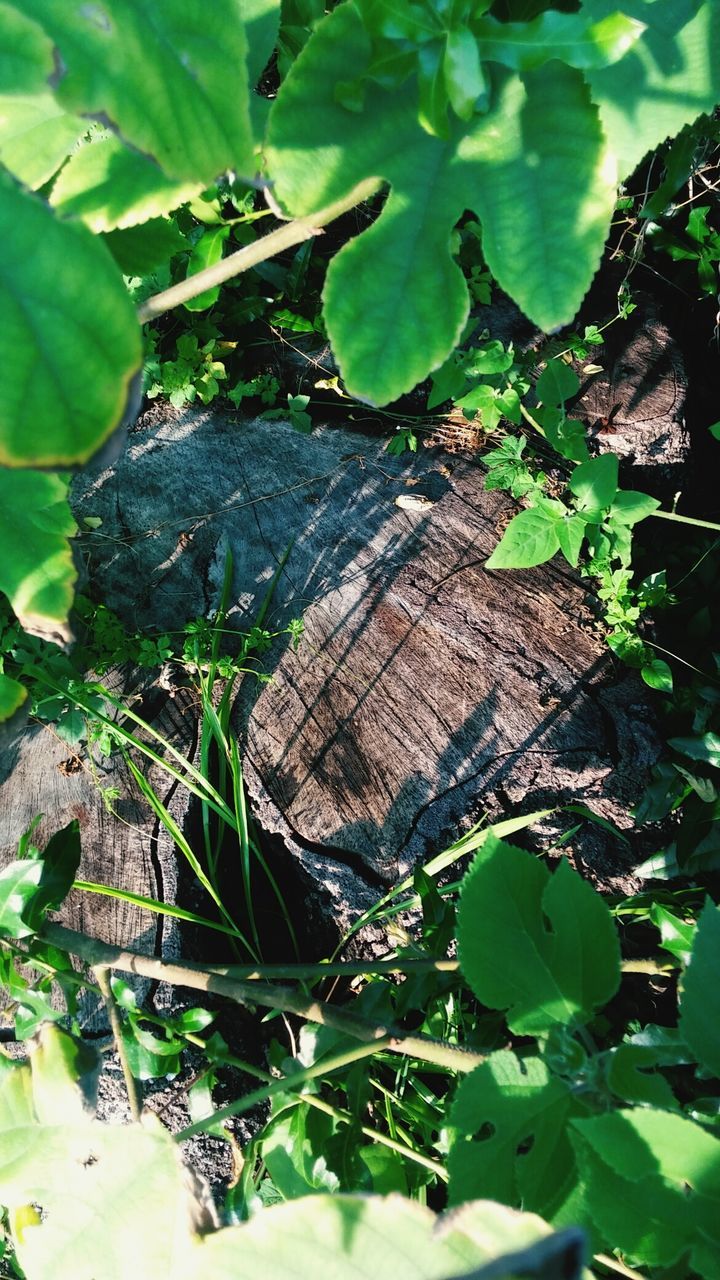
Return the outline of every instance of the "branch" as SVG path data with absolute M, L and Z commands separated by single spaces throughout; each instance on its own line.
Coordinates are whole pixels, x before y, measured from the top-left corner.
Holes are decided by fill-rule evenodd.
M 312 215 L 283 224 L 274 231 L 237 251 L 219 262 L 195 274 L 146 300 L 138 310 L 138 321 L 144 323 L 172 308 L 191 299 L 289 248 L 321 233 L 322 227 L 376 193 L 380 185 L 380 180 L 372 177 L 355 186 L 347 196 Z

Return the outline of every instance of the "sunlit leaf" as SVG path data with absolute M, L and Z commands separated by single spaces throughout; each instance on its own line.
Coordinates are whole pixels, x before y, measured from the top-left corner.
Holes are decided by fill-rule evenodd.
M 72 602 L 76 572 L 68 539 L 75 533 L 76 528 L 67 500 L 67 483 L 60 476 L 32 471 L 10 471 L 0 469 L 0 541 L 5 551 L 0 563 L 0 590 L 7 595 L 18 618 L 26 630 L 50 637 L 68 638 L 66 622 Z
M 70 153 L 75 144 L 87 129 L 87 123 L 61 109 L 49 92 L 34 96 L 0 96 L 0 162 L 26 185 L 35 190 L 50 179 Z
M 61 214 L 78 216 L 95 232 L 107 232 L 117 228 L 128 228 L 169 212 L 198 194 L 201 189 L 201 183 L 179 182 L 168 178 L 150 158 L 128 147 L 118 137 L 110 136 L 90 143 L 80 148 L 65 165 L 53 187 L 51 202 Z

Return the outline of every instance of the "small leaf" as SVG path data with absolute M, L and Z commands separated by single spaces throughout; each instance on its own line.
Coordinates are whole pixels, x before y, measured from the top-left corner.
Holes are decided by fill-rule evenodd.
M 633 525 L 644 519 L 660 507 L 659 500 L 641 492 L 620 490 L 616 495 L 609 513 L 611 519 L 625 525 Z
M 720 990 L 717 979 L 720 963 L 720 909 L 707 900 L 698 921 L 689 965 L 684 975 L 680 1005 L 679 1030 L 700 1063 L 715 1076 L 720 1076 Z
M 657 1070 L 657 1057 L 654 1047 L 623 1043 L 610 1052 L 607 1078 L 610 1089 L 624 1102 L 671 1109 L 678 1104 L 667 1081 Z
M 558 532 L 559 521 L 536 509 L 531 509 L 520 513 L 511 520 L 500 542 L 484 565 L 486 569 L 513 569 L 534 567 L 547 561 L 559 550 L 561 544 Z
M 539 400 L 544 404 L 555 407 L 560 405 L 577 394 L 580 388 L 580 382 L 578 376 L 570 366 L 560 359 L 554 359 L 548 363 L 538 379 L 535 389 Z
M 669 745 L 686 757 L 709 764 L 714 767 L 720 768 L 720 736 L 711 732 L 702 735 L 687 737 L 678 737 L 669 740 Z
M 592 459 L 577 466 L 573 472 L 569 482 L 569 488 L 578 500 L 580 509 L 594 511 L 608 509 L 618 493 L 618 457 L 614 454 L 608 453 Z
M 29 936 L 34 932 L 34 928 L 26 922 L 32 901 L 37 894 L 43 867 L 42 859 L 25 859 L 9 863 L 0 873 L 0 937 L 21 938 Z
M 500 340 L 492 340 L 477 348 L 472 349 L 467 365 L 467 372 L 471 375 L 489 375 L 504 372 L 512 367 L 514 360 L 513 350 L 508 350 Z
M 610 913 L 599 895 L 562 860 L 554 876 L 533 856 L 502 842 L 489 833 L 463 882 L 458 917 L 458 945 L 461 970 L 479 1000 L 491 1008 L 506 1009 L 509 1028 L 517 1034 L 537 1034 L 554 1026 L 588 1018 L 616 992 L 620 976 L 618 939 Z
M 225 243 L 231 230 L 227 225 L 207 229 L 193 248 L 188 264 L 187 273 L 188 278 L 210 266 L 214 265 L 222 259 Z M 209 289 L 184 303 L 186 309 L 192 312 L 205 310 L 214 304 L 218 297 L 220 290 L 219 286 Z
M 580 516 L 575 515 L 557 522 L 556 529 L 559 546 L 563 554 L 572 567 L 577 567 L 582 544 L 586 534 L 586 525 Z
M 656 659 L 641 668 L 641 677 L 647 685 L 664 693 L 673 694 L 673 680 L 672 671 L 668 663 L 661 659 Z

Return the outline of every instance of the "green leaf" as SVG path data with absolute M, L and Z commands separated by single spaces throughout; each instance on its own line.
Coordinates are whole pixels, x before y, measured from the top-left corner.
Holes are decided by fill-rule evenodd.
M 581 510 L 602 511 L 611 506 L 618 492 L 618 457 L 614 454 L 608 453 L 582 463 L 575 468 L 569 482 L 569 488 L 578 500 L 578 505 Z
M 77 819 L 73 819 L 65 827 L 54 833 L 42 852 L 43 871 L 40 882 L 38 894 L 33 902 L 33 922 L 36 928 L 40 927 L 40 914 L 49 909 L 58 909 L 73 886 L 81 860 L 80 826 Z
M 548 1280 L 559 1272 L 576 1280 L 581 1246 L 577 1233 L 552 1233 L 541 1218 L 487 1202 L 469 1204 L 438 1221 L 428 1208 L 398 1196 L 376 1197 L 337 1195 L 309 1197 L 266 1209 L 242 1225 L 204 1236 L 193 1260 L 199 1274 L 212 1276 L 212 1280 L 238 1280 L 238 1258 L 242 1259 L 242 1275 L 262 1276 L 264 1280 L 315 1280 L 320 1273 L 327 1280 L 442 1280 L 488 1266 L 493 1276 L 526 1275 Z
M 617 493 L 610 510 L 610 519 L 620 524 L 631 526 L 644 519 L 660 507 L 660 502 L 654 498 L 642 492 L 621 490 Z
M 720 991 L 717 980 L 720 963 L 720 909 L 708 900 L 699 918 L 695 935 L 690 963 L 684 975 L 680 1003 L 680 1032 L 696 1056 L 699 1063 L 716 1076 L 720 1076 Z
M 686 757 L 707 763 L 716 768 L 720 768 L 720 736 L 711 732 L 702 735 L 669 739 L 669 745 Z
M 572 319 L 598 265 L 615 201 L 615 180 L 597 115 L 580 73 L 556 63 L 527 74 L 523 80 L 498 69 L 487 113 L 474 116 L 467 127 L 452 116 L 447 139 L 431 136 L 418 125 L 414 86 L 410 80 L 388 92 L 375 84 L 362 112 L 345 110 L 335 99 L 335 85 L 346 80 L 348 65 L 360 76 L 370 65 L 373 49 L 354 6 L 341 5 L 320 23 L 282 85 L 270 116 L 266 154 L 278 197 L 294 215 L 309 214 L 344 195 L 359 181 L 376 176 L 390 182 L 392 190 L 377 221 L 340 251 L 330 264 L 324 292 L 324 316 L 348 391 L 361 399 L 385 404 L 403 394 L 442 364 L 460 338 L 468 312 L 467 284 L 450 255 L 452 230 L 465 209 L 476 210 L 483 224 L 483 249 L 492 274 L 537 324 L 548 328 Z
M 210 266 L 214 265 L 222 259 L 225 243 L 231 229 L 227 226 L 219 226 L 206 230 L 193 249 L 188 263 L 187 276 L 189 277 Z M 213 305 L 219 295 L 219 286 L 209 289 L 184 303 L 186 309 L 193 312 L 204 310 Z
M 644 32 L 644 24 L 617 12 L 595 22 L 587 13 L 568 14 L 550 10 L 525 23 L 501 22 L 491 17 L 485 17 L 474 23 L 481 59 L 500 62 L 519 71 L 529 70 L 553 59 L 558 59 L 578 68 L 596 68 L 610 65 L 622 58 Z
M 538 1057 L 519 1058 L 508 1050 L 495 1053 L 461 1081 L 448 1119 L 455 1134 L 448 1158 L 449 1200 L 452 1205 L 470 1199 L 496 1199 L 552 1218 L 576 1178 L 574 1153 L 565 1130 L 567 1117 L 579 1113 L 568 1085 L 549 1072 L 544 1062 Z
M 0 464 L 7 466 L 64 466 L 87 461 L 119 426 L 128 402 L 131 381 L 141 366 L 141 332 L 121 276 L 106 249 L 81 226 L 59 221 L 38 197 L 25 193 L 9 176 L 0 172 L 0 237 L 4 246 L 0 273 L 0 307 L 3 317 L 3 343 L 12 356 L 0 373 Z M 28 492 L 27 485 L 16 476 L 12 483 Z M 12 508 L 20 506 L 11 494 L 7 494 Z
M 53 44 L 37 23 L 9 3 L 0 3 L 0 94 L 33 94 L 45 88 L 45 82 L 54 72 Z
M 715 1280 L 720 1242 L 720 1141 L 695 1123 L 671 1112 L 639 1108 L 632 1111 L 619 1111 L 570 1122 L 570 1133 L 587 1186 L 588 1213 L 607 1247 L 620 1250 L 630 1264 L 669 1267 L 688 1252 L 690 1267 L 709 1280 Z
M 87 123 L 63 111 L 49 92 L 34 96 L 0 96 L 0 161 L 16 177 L 28 187 L 35 189 L 45 184 L 56 172 L 87 128 Z
M 557 522 L 556 531 L 559 547 L 566 559 L 572 567 L 577 567 L 582 544 L 586 534 L 586 524 L 579 515 L 572 516 Z
M 519 513 L 509 523 L 500 542 L 484 565 L 488 569 L 528 568 L 547 562 L 560 548 L 560 539 L 558 534 L 559 520 L 537 509 L 531 509 Z
M 68 540 L 77 530 L 67 500 L 67 482 L 54 474 L 29 471 L 0 470 L 0 544 L 5 549 L 0 564 L 0 590 L 7 595 L 22 626 L 31 633 L 61 640 L 70 638 L 66 623 L 72 603 L 76 572 Z
M 58 101 L 72 112 L 109 118 L 126 141 L 139 151 L 155 158 L 169 177 L 207 184 L 229 168 L 251 177 L 255 169 L 249 114 L 249 92 L 246 63 L 247 48 L 239 0 L 214 0 L 211 6 L 198 5 L 194 0 L 158 0 L 150 6 L 139 0 L 101 0 L 89 5 L 82 0 L 23 0 L 23 9 L 38 20 L 58 48 L 60 72 L 54 85 Z
M 653 661 L 644 665 L 641 669 L 641 677 L 648 686 L 668 694 L 673 693 L 673 680 L 672 671 L 668 663 L 661 659 L 654 659 Z
M 502 342 L 498 340 L 493 340 L 483 344 L 481 347 L 473 348 L 469 354 L 470 358 L 467 364 L 467 372 L 472 376 L 483 376 L 504 372 L 513 366 L 514 358 L 512 350 L 506 349 Z
M 43 867 L 42 859 L 27 859 L 9 863 L 0 873 L 0 936 L 10 938 L 24 938 L 34 933 L 34 927 L 27 923 L 27 916 L 33 899 L 37 893 Z
M 623 58 L 614 65 L 586 72 L 594 101 L 598 105 L 606 135 L 619 164 L 619 179 L 632 172 L 646 153 L 704 113 L 710 113 L 720 99 L 720 60 L 717 56 L 718 12 L 716 0 L 664 0 L 660 3 L 648 4 L 643 0 L 623 0 L 622 9 L 626 16 L 647 23 L 647 30 Z M 586 0 L 585 8 L 598 18 L 617 12 L 617 0 Z
M 578 376 L 570 366 L 560 359 L 552 359 L 546 366 L 538 378 L 535 389 L 539 400 L 544 404 L 555 407 L 559 406 L 577 394 L 580 388 L 580 382 Z
M 459 27 L 447 33 L 443 67 L 445 86 L 450 103 L 456 114 L 463 120 L 470 119 L 478 99 L 483 95 L 487 87 L 481 64 L 479 48 L 474 33 L 467 27 Z
M 610 1089 L 624 1102 L 647 1105 L 663 1108 L 672 1108 L 677 1105 L 672 1090 L 664 1077 L 657 1072 L 657 1053 L 653 1047 L 624 1043 L 612 1050 L 609 1056 L 607 1078 Z
M 5 675 L 0 672 L 0 724 L 7 722 L 23 707 L 27 700 L 27 690 L 17 681 Z
M 489 833 L 463 882 L 458 915 L 458 947 L 461 970 L 479 1000 L 493 1009 L 506 1009 L 509 1028 L 517 1034 L 538 1034 L 557 1025 L 587 1019 L 615 993 L 620 979 L 618 939 L 610 913 L 599 895 L 574 872 L 564 858 L 553 876 L 535 857 L 501 841 Z
M 171 219 L 154 218 L 140 226 L 110 232 L 103 239 L 124 275 L 131 276 L 146 276 L 168 263 L 173 255 L 188 248 L 188 242 Z
M 94 232 L 108 232 L 118 228 L 125 229 L 166 214 L 197 195 L 201 189 L 201 183 L 179 182 L 168 178 L 149 157 L 129 148 L 118 137 L 110 136 L 84 145 L 70 158 L 55 182 L 50 201 L 61 215 L 80 217 Z
M 536 409 L 534 415 L 542 427 L 548 442 L 564 457 L 577 463 L 587 461 L 589 456 L 586 440 L 586 429 L 584 424 L 577 420 L 567 418 L 564 411 L 551 405 L 545 405 Z

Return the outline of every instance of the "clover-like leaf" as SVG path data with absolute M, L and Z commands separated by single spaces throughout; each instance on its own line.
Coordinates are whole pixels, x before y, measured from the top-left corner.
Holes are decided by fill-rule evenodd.
M 141 366 L 141 332 L 119 271 L 108 252 L 84 227 L 57 219 L 41 199 L 22 190 L 7 174 L 0 172 L 0 238 L 4 247 L 0 272 L 0 308 L 3 317 L 0 374 L 0 464 L 7 466 L 64 466 L 87 461 L 120 425 L 128 401 L 131 381 Z M 8 493 L 11 508 L 18 506 Z
M 458 913 L 458 945 L 461 970 L 478 999 L 491 1008 L 507 1010 L 508 1026 L 517 1034 L 537 1034 L 558 1025 L 587 1019 L 616 992 L 620 977 L 618 936 L 608 909 L 597 893 L 563 859 L 554 875 L 535 857 L 488 834 L 464 880 Z
M 383 404 L 401 395 L 442 363 L 460 337 L 469 307 L 466 284 L 450 253 L 451 230 L 465 209 L 475 209 L 482 221 L 484 254 L 497 281 L 541 327 L 551 327 L 572 319 L 599 263 L 615 199 L 615 177 L 598 116 L 580 72 L 555 61 L 520 76 L 495 67 L 487 111 L 465 123 L 453 118 L 447 139 L 428 134 L 417 124 L 416 88 L 412 79 L 389 92 L 375 85 L 361 112 L 348 110 L 336 100 L 336 87 L 347 81 L 349 66 L 360 76 L 373 56 L 369 38 L 354 7 L 343 4 L 319 25 L 282 85 L 270 116 L 267 155 L 277 194 L 293 214 L 309 214 L 345 194 L 359 181 L 374 177 L 390 182 L 391 190 L 378 221 L 343 248 L 330 265 L 324 293 L 325 316 L 333 346 L 349 390 L 358 397 Z
M 514 1053 L 502 1050 L 494 1054 L 461 1081 L 448 1121 L 455 1135 L 448 1159 L 450 1203 L 459 1203 L 468 1199 L 491 1198 L 552 1217 L 575 1180 L 575 1157 L 565 1128 L 569 1115 L 580 1114 L 569 1086 L 557 1076 L 552 1076 L 540 1057 L 518 1058 Z
M 108 118 L 131 145 L 156 159 L 171 178 L 208 183 L 229 168 L 251 177 L 254 168 L 246 60 L 247 48 L 240 0 L 214 0 L 210 6 L 191 0 L 94 0 L 23 0 L 22 10 L 41 25 L 57 47 L 59 72 L 53 82 L 58 101 L 70 111 Z

